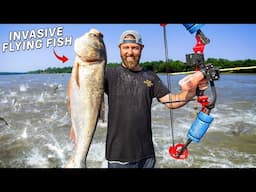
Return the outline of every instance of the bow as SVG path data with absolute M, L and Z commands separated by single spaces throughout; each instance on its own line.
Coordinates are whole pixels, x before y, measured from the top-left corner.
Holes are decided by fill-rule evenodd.
M 194 53 L 186 54 L 186 66 L 195 66 L 195 71 L 201 71 L 207 80 L 210 85 L 212 95 L 212 99 L 210 102 L 208 95 L 205 95 L 203 90 L 199 90 L 199 88 L 196 89 L 197 102 L 201 104 L 202 107 L 200 112 L 197 113 L 197 116 L 188 131 L 187 140 L 185 144 L 180 143 L 169 147 L 169 153 L 173 158 L 178 159 L 186 159 L 188 156 L 188 145 L 193 141 L 198 143 L 202 139 L 214 118 L 210 114 L 211 110 L 215 107 L 217 97 L 217 93 L 214 81 L 219 79 L 219 68 L 214 68 L 212 64 L 205 64 L 204 59 L 204 49 L 205 45 L 209 43 L 210 41 L 203 33 L 200 29 L 204 24 L 183 24 L 190 33 L 196 32 L 195 39 L 196 37 L 196 44 L 193 48 Z M 162 23 L 161 26 L 166 27 Z M 166 40 L 165 43 L 166 46 Z
M 210 41 L 203 33 L 199 28 L 196 33 L 196 44 L 193 49 L 194 53 L 186 55 L 186 64 L 190 65 L 194 65 L 196 71 L 201 71 L 204 75 L 210 85 L 212 96 L 212 101 L 210 102 L 208 96 L 204 94 L 204 91 L 197 89 L 197 102 L 201 104 L 202 107 L 200 112 L 198 112 L 197 116 L 190 128 L 187 135 L 188 139 L 187 138 L 186 144 L 179 149 L 177 149 L 171 153 L 175 158 L 187 158 L 187 154 L 183 155 L 184 151 L 186 151 L 189 144 L 193 141 L 199 143 L 203 136 L 204 136 L 210 125 L 214 119 L 210 114 L 211 110 L 215 107 L 217 97 L 217 93 L 214 81 L 219 79 L 219 68 L 214 68 L 212 64 L 205 64 L 203 50 L 204 52 L 204 46 L 210 42 Z

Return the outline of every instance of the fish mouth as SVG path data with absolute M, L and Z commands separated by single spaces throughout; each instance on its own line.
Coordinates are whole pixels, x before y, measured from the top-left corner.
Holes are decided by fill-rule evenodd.
M 92 63 L 99 62 L 103 61 L 103 59 L 85 59 L 84 61 L 88 63 Z
M 91 64 L 102 62 L 104 59 L 100 58 L 101 59 L 97 58 L 89 58 L 79 57 L 81 61 L 86 63 Z

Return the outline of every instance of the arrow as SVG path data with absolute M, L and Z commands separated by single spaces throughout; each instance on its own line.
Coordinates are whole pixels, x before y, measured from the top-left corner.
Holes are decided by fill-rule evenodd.
M 246 67 L 239 67 L 227 68 L 219 69 L 220 72 L 233 71 L 243 70 L 250 69 L 256 69 L 256 66 L 250 66 Z M 196 71 L 189 71 L 185 72 L 178 72 L 170 73 L 170 75 L 174 75 L 187 74 L 192 74 Z
M 67 61 L 69 59 L 67 57 L 63 55 L 62 57 L 58 56 L 55 51 L 56 50 L 52 50 L 54 51 L 54 55 L 55 55 L 57 59 L 61 60 L 63 63 Z

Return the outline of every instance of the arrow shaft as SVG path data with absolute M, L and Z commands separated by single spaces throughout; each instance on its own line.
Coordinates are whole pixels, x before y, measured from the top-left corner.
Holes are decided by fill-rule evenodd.
M 62 61 L 62 57 L 58 56 L 55 51 L 54 49 L 54 54 L 56 57 L 57 58 Z

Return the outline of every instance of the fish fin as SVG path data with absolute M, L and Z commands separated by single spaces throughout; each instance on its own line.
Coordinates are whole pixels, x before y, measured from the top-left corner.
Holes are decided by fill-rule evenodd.
M 71 75 L 72 77 L 75 81 L 77 86 L 80 87 L 79 80 L 79 63 L 77 57 L 76 59 L 72 69 Z
M 6 120 L 2 117 L 0 117 L 0 120 L 4 122 L 6 126 L 7 125 L 8 127 L 8 124 Z
M 79 65 L 77 62 L 75 66 L 76 68 L 75 73 L 76 71 L 75 76 L 76 82 L 78 87 L 80 87 L 79 80 Z

